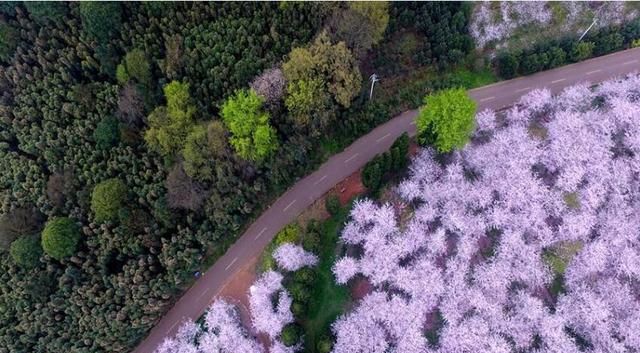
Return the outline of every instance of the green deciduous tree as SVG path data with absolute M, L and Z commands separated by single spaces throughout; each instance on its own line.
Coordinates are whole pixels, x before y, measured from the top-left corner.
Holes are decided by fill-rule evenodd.
M 364 54 L 374 45 L 378 43 L 382 40 L 389 21 L 389 6 L 388 2 L 380 1 L 382 2 L 351 2 L 346 9 L 336 9 L 336 13 L 330 22 L 329 26 L 333 39 L 338 42 L 343 40 L 356 56 L 360 57 Z
M 463 147 L 467 142 L 474 128 L 474 116 L 476 109 L 476 103 L 467 94 L 462 88 L 441 91 L 432 95 L 429 95 L 424 98 L 424 105 L 421 109 L 417 120 L 418 140 L 423 144 L 432 144 L 441 152 L 448 152 L 454 149 Z
M 210 163 L 210 158 L 212 154 L 209 150 L 207 127 L 204 125 L 196 125 L 187 136 L 185 144 L 182 150 L 183 164 L 185 172 L 191 177 L 205 180 L 210 178 L 212 174 L 212 167 Z
M 37 266 L 37 265 L 42 254 L 42 249 L 39 237 L 32 235 L 27 235 L 17 239 L 11 244 L 10 253 L 15 263 L 25 268 L 31 268 Z
M 42 250 L 54 259 L 60 260 L 68 256 L 71 256 L 76 250 L 80 237 L 80 233 L 78 227 L 71 219 L 64 217 L 58 217 L 49 220 L 46 224 L 42 233 Z
M 356 61 L 351 52 L 343 42 L 332 44 L 327 34 L 323 32 L 309 48 L 296 48 L 291 51 L 288 61 L 282 65 L 285 77 L 289 83 L 287 95 L 285 102 L 296 122 L 305 127 L 316 119 L 320 120 L 315 126 L 325 126 L 331 119 L 334 104 L 338 104 L 345 108 L 350 106 L 352 100 L 359 92 L 361 85 L 361 76 Z M 314 94 L 317 101 L 312 100 Z
M 350 8 L 356 12 L 364 16 L 371 25 L 372 36 L 374 44 L 380 42 L 383 37 L 389 21 L 389 3 L 386 1 L 381 1 L 373 2 L 364 1 L 360 2 L 353 2 L 349 3 Z
M 126 199 L 127 189 L 126 185 L 120 179 L 114 178 L 103 181 L 96 185 L 93 190 L 91 196 L 91 208 L 94 213 L 95 220 L 99 222 L 110 221 L 115 220 L 120 209 L 124 207 L 124 203 Z
M 319 135 L 332 120 L 335 115 L 331 98 L 324 85 L 321 79 L 312 79 L 310 80 L 302 79 L 289 83 L 287 88 L 288 94 L 285 100 L 285 104 L 296 127 L 310 127 L 310 133 L 315 136 Z
M 221 115 L 224 122 L 231 134 L 230 143 L 241 158 L 254 161 L 261 161 L 277 150 L 278 144 L 276 133 L 269 123 L 270 117 L 262 108 L 263 100 L 252 90 L 239 90 L 223 104 L 221 111 Z
M 322 32 L 309 48 L 295 48 L 290 54 L 290 58 L 283 66 L 285 78 L 289 81 L 321 79 L 337 103 L 345 107 L 349 107 L 352 99 L 359 92 L 361 84 L 361 77 L 356 61 L 350 51 L 343 42 L 332 44 L 327 34 Z
M 139 49 L 134 49 L 126 54 L 122 62 L 117 66 L 116 77 L 121 84 L 125 83 L 130 79 L 134 79 L 139 83 L 146 85 L 151 84 L 151 69 L 148 60 L 144 51 Z
M 174 81 L 164 87 L 164 94 L 168 105 L 156 108 L 148 117 L 149 128 L 146 130 L 144 138 L 148 145 L 155 150 L 166 156 L 171 155 L 181 150 L 186 140 L 188 134 L 194 126 L 195 107 L 192 103 L 189 94 L 189 84 Z

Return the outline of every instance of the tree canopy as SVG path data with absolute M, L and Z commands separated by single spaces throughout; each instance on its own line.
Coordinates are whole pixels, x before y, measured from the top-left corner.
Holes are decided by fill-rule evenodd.
M 351 104 L 352 99 L 359 93 L 361 85 L 361 77 L 356 60 L 343 41 L 333 45 L 327 33 L 323 33 L 308 47 L 302 47 L 293 49 L 289 56 L 289 60 L 283 64 L 283 72 L 288 83 L 285 103 L 298 127 L 303 128 L 311 126 L 311 134 L 319 134 L 323 128 L 332 122 L 336 105 L 348 108 Z
M 221 116 L 224 122 L 231 134 L 230 143 L 241 158 L 254 161 L 261 161 L 278 149 L 278 143 L 276 133 L 269 123 L 270 118 L 268 113 L 262 109 L 263 99 L 257 95 L 255 91 L 251 90 L 239 90 L 223 104 L 221 111 Z
M 166 156 L 172 155 L 180 150 L 184 144 L 187 136 L 194 126 L 196 109 L 191 100 L 189 93 L 189 84 L 177 81 L 173 81 L 165 86 L 163 90 L 167 104 L 156 108 L 148 117 L 149 128 L 146 131 L 144 136 L 145 140 L 150 147 Z
M 41 242 L 38 236 L 28 235 L 17 239 L 11 244 L 10 251 L 11 256 L 16 264 L 28 269 L 37 266 L 42 252 Z
M 42 233 L 42 248 L 44 252 L 53 258 L 59 260 L 72 255 L 75 253 L 80 237 L 80 233 L 78 228 L 74 221 L 65 217 L 56 217 L 47 222 Z
M 126 199 L 127 189 L 126 185 L 119 179 L 113 178 L 104 181 L 96 185 L 93 190 L 91 196 L 91 208 L 94 213 L 95 220 L 99 222 L 112 221 L 118 216 L 118 212 L 125 206 L 124 203 Z
M 441 152 L 449 152 L 454 149 L 463 147 L 469 139 L 474 128 L 474 115 L 476 111 L 476 103 L 467 94 L 463 88 L 446 90 L 424 97 L 424 105 L 420 110 L 419 114 L 416 121 L 419 141 L 423 144 L 432 144 Z

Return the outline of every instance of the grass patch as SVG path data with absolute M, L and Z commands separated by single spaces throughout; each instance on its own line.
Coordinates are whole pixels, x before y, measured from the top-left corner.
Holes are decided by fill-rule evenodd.
M 562 242 L 552 248 L 545 250 L 543 254 L 543 259 L 551 268 L 555 276 L 553 281 L 549 289 L 550 293 L 555 297 L 564 292 L 564 274 L 568 265 L 575 255 L 580 252 L 583 246 L 582 242 L 578 241 L 570 241 L 566 242 Z
M 528 132 L 531 137 L 541 140 L 543 140 L 547 139 L 548 135 L 548 129 L 543 125 L 537 122 L 532 122 L 528 127 Z
M 333 216 L 321 224 L 322 234 L 319 249 L 319 262 L 306 316 L 302 323 L 305 333 L 305 352 L 318 352 L 317 347 L 319 342 L 330 333 L 330 326 L 346 309 L 350 301 L 350 294 L 347 287 L 336 284 L 331 268 L 337 258 L 339 234 L 348 216 L 350 204 L 342 208 Z
M 456 82 L 459 82 L 461 86 L 467 89 L 471 89 L 483 86 L 497 82 L 499 80 L 495 74 L 490 70 L 486 68 L 481 70 L 476 71 L 472 71 L 467 68 L 463 67 L 455 70 L 449 74 L 452 80 Z
M 563 197 L 563 199 L 568 208 L 571 209 L 576 210 L 580 209 L 580 203 L 579 196 L 577 192 L 572 192 L 570 193 L 565 193 Z

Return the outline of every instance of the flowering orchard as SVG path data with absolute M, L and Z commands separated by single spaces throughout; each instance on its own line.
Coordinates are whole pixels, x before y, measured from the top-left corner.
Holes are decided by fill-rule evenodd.
M 265 352 L 264 347 L 243 328 L 236 307 L 219 298 L 210 307 L 205 315 L 203 324 L 199 325 L 191 321 L 183 323 L 175 337 L 166 339 L 155 353 L 260 353 Z M 269 353 L 292 353 L 299 349 L 299 344 L 288 348 L 279 340 L 279 336 L 286 325 L 294 321 L 293 315 L 290 309 L 292 302 L 291 297 L 282 285 L 283 275 L 274 271 L 267 271 L 249 288 L 249 303 L 253 329 L 258 333 L 265 333 L 270 339 L 272 344 L 269 348 Z M 304 251 L 300 246 L 286 243 L 276 249 L 274 256 L 279 266 L 288 271 L 294 271 L 305 266 L 314 266 L 318 260 L 314 254 Z
M 221 299 L 217 299 L 209 308 L 204 317 L 204 323 L 199 325 L 191 321 L 183 323 L 176 336 L 167 338 L 154 353 L 265 353 L 264 347 L 242 327 L 237 308 Z M 265 333 L 271 338 L 272 344 L 268 352 L 275 353 L 293 353 L 297 347 L 287 347 L 278 340 L 278 336 L 285 325 L 293 321 L 293 316 L 290 310 L 291 298 L 282 285 L 282 275 L 273 271 L 269 271 L 261 276 L 250 288 L 249 298 L 252 323 L 256 332 Z
M 358 275 L 366 278 L 375 288 L 331 326 L 336 339 L 333 353 L 365 353 L 388 352 L 405 353 L 624 352 L 640 351 L 640 212 L 640 76 L 633 75 L 623 79 L 610 80 L 593 89 L 586 84 L 570 87 L 554 98 L 548 90 L 536 90 L 521 98 L 519 104 L 504 113 L 480 112 L 476 117 L 476 130 L 466 149 L 443 155 L 424 148 L 413 161 L 409 176 L 396 190 L 413 209 L 413 217 L 400 224 L 392 206 L 363 199 L 355 204 L 340 239 L 353 248 L 333 265 L 336 282 L 345 284 Z M 218 299 L 204 316 L 204 324 L 184 323 L 176 337 L 165 340 L 157 353 L 259 353 L 267 350 L 241 326 L 235 306 Z M 293 353 L 302 346 L 286 347 L 279 338 L 284 327 L 295 320 L 290 309 L 292 299 L 283 286 L 283 275 L 269 270 L 251 286 L 249 299 L 253 329 L 271 338 L 270 353 Z M 292 271 L 317 264 L 317 257 L 292 244 L 283 244 L 273 254 L 280 270 Z
M 619 25 L 637 18 L 639 14 L 635 7 L 624 2 L 618 1 L 607 2 L 595 7 L 589 2 L 572 1 L 560 2 L 536 1 L 508 1 L 494 2 L 484 1 L 475 4 L 469 30 L 478 48 L 485 48 L 491 43 L 495 43 L 497 48 L 508 46 L 508 41 L 517 36 L 526 36 L 532 42 L 545 40 L 539 36 L 550 28 L 554 38 L 560 33 L 580 35 L 590 24 L 593 17 L 597 17 L 595 28 Z
M 637 352 L 640 348 L 640 198 L 640 76 L 607 81 L 593 90 L 586 85 L 571 86 L 555 98 L 546 90 L 536 90 L 523 97 L 517 106 L 501 114 L 487 111 L 477 114 L 477 129 L 470 144 L 463 150 L 443 156 L 424 148 L 412 163 L 409 177 L 396 189 L 414 209 L 414 216 L 405 224 L 399 224 L 391 206 L 367 200 L 357 202 L 340 239 L 355 248 L 357 257 L 345 256 L 333 266 L 337 281 L 344 284 L 357 275 L 365 276 L 376 289 L 360 301 L 357 307 L 334 322 L 335 353 L 374 352 Z

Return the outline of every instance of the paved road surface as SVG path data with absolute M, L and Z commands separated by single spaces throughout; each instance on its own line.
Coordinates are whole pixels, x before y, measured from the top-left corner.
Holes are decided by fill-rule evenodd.
M 272 204 L 248 229 L 236 242 L 179 300 L 174 306 L 157 324 L 146 338 L 136 349 L 135 353 L 152 353 L 165 337 L 174 335 L 182 321 L 199 317 L 205 310 L 219 291 L 243 264 L 261 252 L 279 230 L 294 219 L 298 214 L 342 180 L 360 168 L 377 154 L 386 151 L 395 139 L 403 133 L 415 134 L 415 125 L 414 120 L 418 111 L 412 110 L 401 114 L 357 140 L 342 152 L 333 156 L 316 171 L 300 180 L 289 190 Z M 561 91 L 564 87 L 586 81 L 596 83 L 612 77 L 640 70 L 640 48 L 636 48 L 547 71 L 471 90 L 469 94 L 478 102 L 478 110 L 488 109 L 499 109 L 509 105 L 532 89 L 546 87 L 554 93 Z

